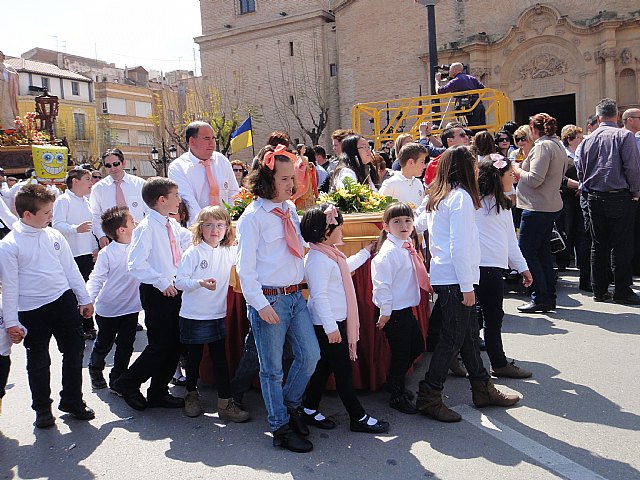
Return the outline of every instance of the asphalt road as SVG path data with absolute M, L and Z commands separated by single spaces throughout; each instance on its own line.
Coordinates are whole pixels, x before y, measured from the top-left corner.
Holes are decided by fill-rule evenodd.
M 590 297 L 577 290 L 576 271 L 569 271 L 560 278 L 557 312 L 525 316 L 515 313 L 524 296 L 510 295 L 505 302 L 504 342 L 507 355 L 535 373 L 530 380 L 495 379 L 498 385 L 524 396 L 518 407 L 508 409 L 492 408 L 478 410 L 473 407 L 467 380 L 450 377 L 445 387 L 446 402 L 464 416 L 462 423 L 443 424 L 418 415 L 408 416 L 387 408 L 387 394 L 362 392 L 361 401 L 368 411 L 391 422 L 390 433 L 377 437 L 349 432 L 347 415 L 335 393 L 326 395 L 322 405 L 324 413 L 333 417 L 340 425 L 333 431 L 312 430 L 313 453 L 295 454 L 272 447 L 261 396 L 254 390 L 244 398 L 254 418 L 246 424 L 226 424 L 220 421 L 215 410 L 216 391 L 210 387 L 201 388 L 206 415 L 188 419 L 181 410 L 154 409 L 137 413 L 107 390 L 92 393 L 86 369 L 84 390 L 87 403 L 97 412 L 95 421 L 81 422 L 55 410 L 60 382 L 60 356 L 52 342 L 52 385 L 56 426 L 47 430 L 34 429 L 23 346 L 14 347 L 12 370 L 0 420 L 0 479 L 113 479 L 190 479 L 201 478 L 232 479 L 323 479 L 533 479 L 564 478 L 574 480 L 601 479 L 640 480 L 640 386 L 636 380 L 640 359 L 640 308 L 593 302 Z M 428 363 L 428 356 L 409 378 L 409 385 L 415 389 Z M 136 355 L 146 342 L 144 333 L 137 335 Z M 182 395 L 182 388 L 174 387 L 174 393 Z M 87 357 L 92 344 L 87 342 Z

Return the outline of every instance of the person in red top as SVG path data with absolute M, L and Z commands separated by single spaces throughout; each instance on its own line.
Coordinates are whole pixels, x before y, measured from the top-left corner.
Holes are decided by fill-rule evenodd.
M 469 145 L 470 140 L 463 127 L 458 125 L 454 125 L 445 129 L 440 137 L 443 145 L 448 148 L 459 145 Z M 441 156 L 441 154 L 431 160 L 427 166 L 423 180 L 426 187 L 432 182 L 435 177 L 439 160 Z

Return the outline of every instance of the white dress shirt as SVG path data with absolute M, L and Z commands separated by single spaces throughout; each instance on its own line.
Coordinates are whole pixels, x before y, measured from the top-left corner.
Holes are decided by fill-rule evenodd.
M 421 179 L 414 177 L 408 178 L 403 175 L 402 172 L 397 172 L 382 183 L 379 192 L 381 195 L 390 196 L 401 202 L 410 203 L 417 207 L 421 204 L 424 198 L 424 185 Z
M 372 261 L 371 267 L 373 290 L 373 303 L 380 308 L 380 315 L 391 315 L 393 310 L 399 310 L 418 305 L 420 301 L 420 291 L 412 259 L 408 250 L 403 248 L 404 240 L 399 239 L 391 234 L 388 234 L 387 238 Z
M 4 322 L 3 314 L 2 301 L 2 297 L 0 297 L 0 356 L 9 356 L 11 352 L 11 348 L 13 344 L 9 334 L 6 330 L 6 326 Z M 23 329 L 26 335 L 27 330 L 22 324 L 18 323 L 17 327 L 18 326 Z
M 89 199 L 90 208 L 92 215 L 92 229 L 98 240 L 106 235 L 101 226 L 101 215 L 108 209 L 116 206 L 116 184 L 111 176 L 108 176 L 93 185 Z M 127 205 L 133 218 L 136 223 L 140 223 L 149 210 L 142 198 L 142 187 L 146 182 L 141 178 L 125 173 L 121 185 Z
M 168 177 L 178 184 L 179 192 L 183 201 L 187 206 L 191 224 L 195 221 L 199 212 L 210 203 L 209 186 L 204 165 L 189 150 L 171 163 L 168 172 Z M 233 202 L 232 197 L 239 193 L 239 188 L 229 160 L 222 154 L 218 152 L 213 152 L 210 167 L 218 185 L 220 200 L 232 206 Z
M 127 258 L 131 245 L 113 241 L 99 252 L 97 260 L 86 285 L 89 294 L 95 305 L 95 313 L 104 317 L 117 317 L 142 311 L 139 290 L 139 282 L 127 269 Z
M 166 290 L 174 281 L 178 267 L 174 265 L 170 241 L 166 224 L 169 221 L 180 255 L 188 248 L 191 240 L 186 234 L 187 230 L 180 226 L 175 219 L 163 216 L 155 210 L 150 209 L 148 214 L 134 230 L 130 249 L 128 255 L 128 269 L 131 273 L 140 283 L 149 284 L 161 291 Z
M 473 290 L 473 285 L 479 282 L 480 251 L 478 230 L 476 226 L 474 205 L 470 196 L 463 188 L 455 188 L 450 193 L 438 206 L 437 210 L 430 212 L 423 212 L 420 216 L 426 216 L 426 224 L 429 231 L 429 248 L 432 256 L 430 264 L 430 280 L 432 285 L 450 285 L 459 284 L 462 292 L 469 292 Z
M 337 262 L 333 260 L 323 253 L 316 250 L 310 250 L 305 258 L 305 278 L 309 288 L 308 308 L 314 325 L 321 325 L 327 335 L 338 330 L 337 322 L 344 321 L 347 316 L 347 302 L 341 273 Z M 351 273 L 364 264 L 370 256 L 368 249 L 363 249 L 346 259 Z
M 0 270 L 2 277 L 5 327 L 11 327 L 18 324 L 18 312 L 34 310 L 54 301 L 71 288 L 75 294 L 80 305 L 86 305 L 91 303 L 84 281 L 65 238 L 60 232 L 52 228 L 34 228 L 19 221 L 14 224 L 14 228 L 0 243 Z
M 92 220 L 92 215 L 89 207 L 89 203 L 86 197 L 80 197 L 76 195 L 68 188 L 64 194 L 60 195 L 56 200 L 53 208 L 53 214 L 52 227 L 61 232 L 65 237 L 70 247 L 74 257 L 90 254 L 98 248 L 98 244 L 92 232 L 78 233 L 77 228 L 81 223 Z
M 494 196 L 486 196 L 481 201 L 482 207 L 475 212 L 476 218 L 476 224 L 479 235 L 481 257 L 479 265 L 484 267 L 515 268 L 519 273 L 528 270 L 528 266 L 519 248 L 515 232 L 511 210 L 502 209 L 496 215 L 495 200 Z
M 304 260 L 296 257 L 289 251 L 285 238 L 283 220 L 270 211 L 275 208 L 281 208 L 285 213 L 288 209 L 297 232 L 299 241 L 304 244 L 300 232 L 300 221 L 294 204 L 290 201 L 277 204 L 269 200 L 258 198 L 247 207 L 237 224 L 238 243 L 238 258 L 237 271 L 239 276 L 244 297 L 249 304 L 258 311 L 270 304 L 262 292 L 262 286 L 279 287 L 285 287 L 301 283 L 304 276 Z
M 10 211 L 9 204 L 5 202 L 6 198 L 4 194 L 0 192 L 0 220 L 2 225 L 10 229 L 12 228 L 12 225 L 19 219 Z
M 176 288 L 183 291 L 180 317 L 195 320 L 209 320 L 225 318 L 227 314 L 227 298 L 231 268 L 236 264 L 237 250 L 235 246 L 229 247 L 219 246 L 214 248 L 203 241 L 197 245 L 189 247 L 183 255 L 178 270 L 175 283 Z M 212 291 L 201 286 L 198 281 L 210 278 L 216 279 L 216 289 Z

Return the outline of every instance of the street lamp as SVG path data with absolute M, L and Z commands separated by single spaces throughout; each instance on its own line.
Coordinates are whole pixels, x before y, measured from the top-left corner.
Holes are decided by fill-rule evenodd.
M 428 32 L 429 61 L 430 65 L 430 76 L 429 80 L 431 88 L 431 94 L 436 95 L 436 87 L 434 78 L 437 70 L 438 61 L 437 56 L 436 30 L 435 7 L 437 0 L 418 0 L 418 3 L 426 7 L 427 8 L 428 22 L 427 28 Z
M 177 156 L 177 150 L 175 145 L 171 144 L 168 150 L 169 158 L 167 158 L 167 148 L 166 150 L 164 139 L 162 141 L 162 163 L 164 175 L 166 178 L 168 173 L 167 168 L 168 162 L 173 161 Z M 159 166 L 159 152 L 154 145 L 150 153 L 154 167 Z
M 135 176 L 137 176 L 137 170 L 138 170 L 134 165 L 132 169 L 132 174 Z

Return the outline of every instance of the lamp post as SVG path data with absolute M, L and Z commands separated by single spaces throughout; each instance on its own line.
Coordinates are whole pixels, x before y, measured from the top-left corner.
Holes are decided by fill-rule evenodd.
M 49 134 L 52 141 L 53 141 L 54 137 L 53 127 L 55 118 L 58 116 L 58 107 L 59 101 L 57 96 L 49 95 L 49 92 L 45 89 L 43 94 L 36 97 L 35 99 L 35 103 L 37 118 L 40 122 L 40 130 L 46 130 Z
M 431 88 L 431 94 L 434 95 L 436 94 L 435 76 L 437 69 L 438 62 L 437 55 L 436 30 L 435 7 L 437 0 L 418 0 L 418 3 L 427 7 L 428 25 L 427 24 L 428 35 L 429 59 L 430 67 L 430 76 L 429 81 Z
M 177 156 L 177 150 L 175 145 L 171 144 L 168 150 L 169 158 L 167 158 L 167 150 L 165 146 L 165 142 L 163 138 L 162 143 L 162 164 L 163 168 L 164 176 L 167 177 L 168 171 L 167 167 L 169 162 L 173 161 Z M 154 166 L 158 165 L 159 159 L 159 152 L 154 145 L 150 153 Z

